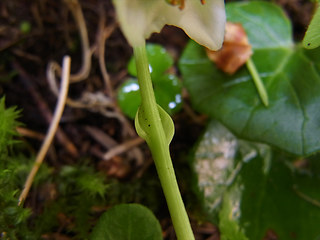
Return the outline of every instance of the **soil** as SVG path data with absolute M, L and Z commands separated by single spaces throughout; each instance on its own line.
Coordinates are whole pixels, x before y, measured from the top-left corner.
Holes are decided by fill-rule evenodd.
M 52 1 L 48 0 L 5 0 L 0 2 L 0 96 L 5 95 L 7 106 L 16 106 L 23 110 L 20 120 L 25 125 L 19 130 L 30 147 L 28 151 L 37 152 L 51 119 L 57 98 L 49 86 L 46 75 L 47 68 L 49 61 L 55 61 L 60 64 L 64 55 L 69 54 L 72 59 L 72 73 L 76 73 L 82 66 L 81 43 L 77 26 L 65 2 L 61 0 Z M 115 98 L 110 97 L 112 93 L 104 81 L 99 65 L 98 55 L 99 53 L 97 40 L 99 36 L 99 22 L 104 24 L 106 35 L 104 56 L 113 91 L 122 83 L 127 75 L 126 66 L 132 54 L 132 50 L 122 34 L 116 22 L 114 10 L 110 0 L 79 0 L 85 19 L 89 38 L 90 46 L 95 48 L 88 77 L 82 81 L 70 85 L 70 99 L 77 100 L 89 93 L 93 94 L 95 101 L 101 93 L 106 98 L 98 104 L 80 108 L 70 106 L 66 107 L 53 147 L 55 154 L 49 154 L 46 160 L 48 164 L 57 169 L 66 164 L 75 164 L 79 158 L 87 157 L 92 159 L 96 169 L 105 172 L 108 176 L 129 181 L 144 174 L 152 164 L 150 154 L 145 144 L 137 145 L 138 152 L 142 153 L 142 163 L 136 153 L 123 153 L 118 157 L 113 157 L 110 164 L 102 164 L 102 155 L 115 144 L 119 144 L 135 138 L 136 134 L 129 134 L 133 127 L 133 122 L 127 119 L 123 122 L 123 116 L 117 107 Z M 184 93 L 184 109 L 173 117 L 176 127 L 176 134 L 172 144 L 173 158 L 178 158 L 183 154 L 187 154 L 203 131 L 207 117 L 194 113 L 189 104 L 188 94 Z M 309 0 L 275 0 L 275 2 L 284 8 L 294 25 L 294 39 L 301 40 L 311 17 L 314 6 Z M 164 46 L 178 59 L 189 38 L 178 28 L 166 26 L 161 33 L 152 35 L 148 42 L 160 43 Z M 219 239 L 218 229 L 208 223 L 200 225 L 195 223 L 195 231 L 198 239 Z M 167 235 L 167 239 L 172 239 L 172 228 L 168 216 L 164 216 L 161 221 Z M 110 139 L 110 144 L 105 145 L 105 138 Z M 111 102 L 109 106 L 102 105 L 107 101 Z M 111 113 L 116 113 L 116 117 L 109 117 Z M 129 163 L 126 159 L 133 155 Z M 106 117 L 105 109 L 110 114 Z

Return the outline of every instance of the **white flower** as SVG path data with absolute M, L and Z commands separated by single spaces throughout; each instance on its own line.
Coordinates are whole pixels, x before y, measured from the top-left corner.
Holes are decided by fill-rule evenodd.
M 124 35 L 132 46 L 137 46 L 144 44 L 145 40 L 154 32 L 160 32 L 165 24 L 176 26 L 183 29 L 190 38 L 212 50 L 216 50 L 220 48 L 223 42 L 226 18 L 225 13 L 224 0 L 206 0 L 206 4 L 201 4 L 200 0 L 185 0 L 185 5 L 183 9 L 170 5 L 164 0 L 113 0 L 117 15 Z

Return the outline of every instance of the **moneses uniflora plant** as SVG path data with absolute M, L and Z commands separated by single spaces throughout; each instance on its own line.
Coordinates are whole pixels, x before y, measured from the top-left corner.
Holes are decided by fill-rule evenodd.
M 141 105 L 137 112 L 135 119 L 135 124 L 138 135 L 145 139 L 152 153 L 160 180 L 167 202 L 173 223 L 178 239 L 194 239 L 187 214 L 180 194 L 169 152 L 169 145 L 174 134 L 174 127 L 173 122 L 169 115 L 156 103 L 152 86 L 148 65 L 148 61 L 145 48 L 145 40 L 154 32 L 160 32 L 164 25 L 173 25 L 181 28 L 194 40 L 200 44 L 212 50 L 218 50 L 221 46 L 223 41 L 226 17 L 225 16 L 224 0 L 209 0 L 205 1 L 195 0 L 181 0 L 177 1 L 159 0 L 114 0 L 115 9 L 123 32 L 128 41 L 133 48 L 136 65 L 141 97 Z

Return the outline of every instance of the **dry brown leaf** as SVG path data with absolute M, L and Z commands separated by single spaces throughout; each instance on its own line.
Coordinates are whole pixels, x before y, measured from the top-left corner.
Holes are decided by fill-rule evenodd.
M 225 72 L 229 74 L 233 74 L 249 59 L 252 54 L 252 50 L 250 45 L 245 31 L 241 24 L 228 22 L 226 24 L 226 28 L 224 42 L 222 48 L 218 51 L 212 51 L 208 49 L 206 51 L 208 56 L 211 61 L 215 62 L 218 68 Z

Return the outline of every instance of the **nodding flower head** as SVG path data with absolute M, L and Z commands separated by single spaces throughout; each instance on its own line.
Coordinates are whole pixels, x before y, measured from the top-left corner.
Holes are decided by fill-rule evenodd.
M 221 47 L 224 37 L 225 24 L 226 20 L 225 11 L 224 0 L 139 0 L 113 0 L 113 1 L 122 30 L 129 43 L 133 46 L 144 44 L 145 40 L 154 32 L 160 32 L 164 25 L 173 25 L 183 29 L 190 38 L 212 50 L 216 50 Z

